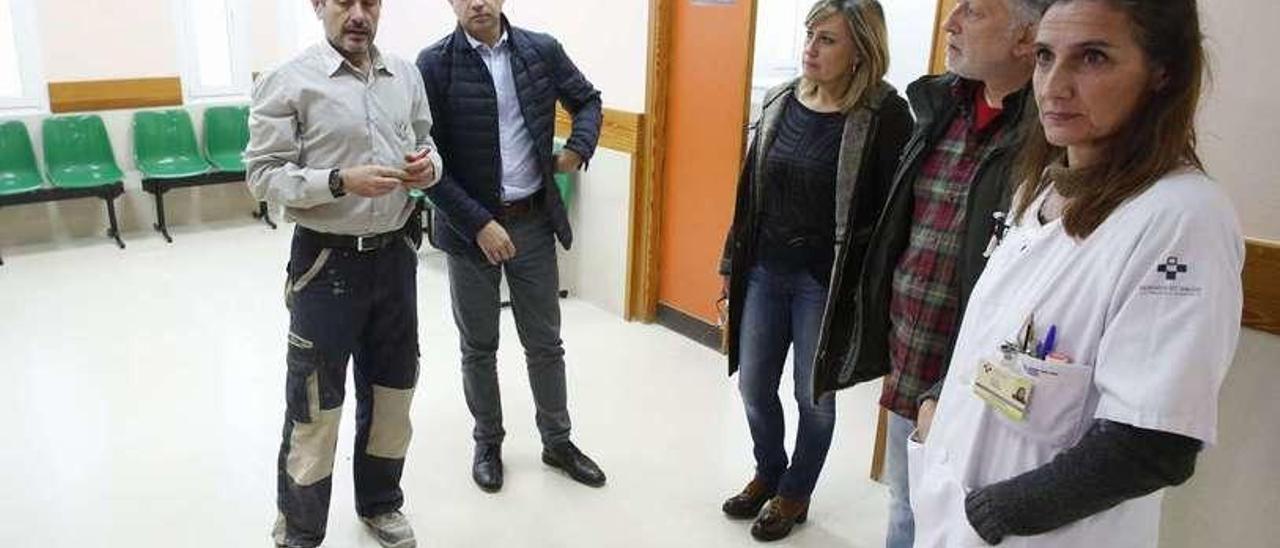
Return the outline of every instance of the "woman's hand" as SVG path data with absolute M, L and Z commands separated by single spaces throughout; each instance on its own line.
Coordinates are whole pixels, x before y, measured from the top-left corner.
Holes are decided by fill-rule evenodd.
M 937 400 L 929 399 L 921 403 L 918 411 L 916 427 L 916 442 L 924 443 L 928 435 L 937 405 Z

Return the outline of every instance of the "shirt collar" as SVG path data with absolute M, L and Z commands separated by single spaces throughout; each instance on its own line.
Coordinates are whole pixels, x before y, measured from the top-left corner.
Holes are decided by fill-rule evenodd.
M 325 67 L 329 76 L 335 76 L 345 65 L 355 73 L 355 68 L 327 39 L 322 41 L 319 47 L 321 56 L 325 63 Z M 390 76 L 395 76 L 386 64 L 384 59 L 379 50 L 376 46 L 371 46 L 370 52 L 371 58 L 371 66 L 375 72 L 380 72 Z
M 464 34 L 470 46 L 478 51 L 482 51 L 486 49 L 497 51 L 506 46 L 509 36 L 504 26 L 502 34 L 499 39 L 492 48 L 483 42 L 475 38 L 464 30 Z

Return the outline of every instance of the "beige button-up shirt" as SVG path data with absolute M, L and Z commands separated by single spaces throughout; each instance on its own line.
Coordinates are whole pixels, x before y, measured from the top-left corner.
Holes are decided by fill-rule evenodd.
M 409 62 L 372 50 L 372 64 L 368 74 L 359 71 L 325 40 L 258 79 L 254 87 L 249 121 L 250 139 L 246 152 L 247 177 L 250 190 L 257 199 L 284 206 L 287 218 L 319 232 L 359 236 L 394 231 L 404 226 L 414 207 L 404 186 L 375 199 L 348 194 L 336 199 L 327 186 L 331 170 L 370 164 L 398 168 L 406 164 L 404 156 L 430 146 L 436 181 L 443 172 L 442 161 L 430 136 L 432 119 L 420 72 Z

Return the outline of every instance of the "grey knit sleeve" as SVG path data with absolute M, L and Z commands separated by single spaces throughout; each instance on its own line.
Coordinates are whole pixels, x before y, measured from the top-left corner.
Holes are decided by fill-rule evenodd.
M 1199 440 L 1171 433 L 1144 429 L 1105 420 L 1097 420 L 1077 445 L 1062 452 L 1047 464 L 1018 476 L 975 490 L 966 496 L 967 519 L 981 538 L 996 546 L 1008 535 L 1027 536 L 1049 532 L 1111 508 L 1125 501 L 1147 495 L 1167 486 L 1180 485 L 1192 476 L 1197 456 L 1203 445 Z

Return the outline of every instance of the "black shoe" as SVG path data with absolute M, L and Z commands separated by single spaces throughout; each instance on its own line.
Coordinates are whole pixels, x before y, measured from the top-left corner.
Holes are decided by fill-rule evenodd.
M 542 461 L 546 464 L 560 469 L 565 472 L 574 480 L 592 487 L 602 487 L 606 482 L 606 476 L 595 463 L 570 442 L 566 442 L 550 447 L 544 448 L 542 455 Z
M 475 448 L 472 475 L 475 482 L 483 491 L 491 493 L 499 491 L 503 484 L 503 466 L 501 458 L 501 445 L 491 443 L 478 443 Z
M 772 498 L 752 526 L 751 533 L 754 538 L 761 541 L 776 541 L 788 536 L 796 524 L 804 524 L 807 520 L 808 502 L 801 502 L 779 497 Z
M 774 496 L 774 491 L 766 487 L 765 483 L 754 477 L 741 492 L 726 500 L 722 506 L 722 511 L 731 518 L 740 519 L 751 519 L 758 516 L 761 509 L 770 498 Z

